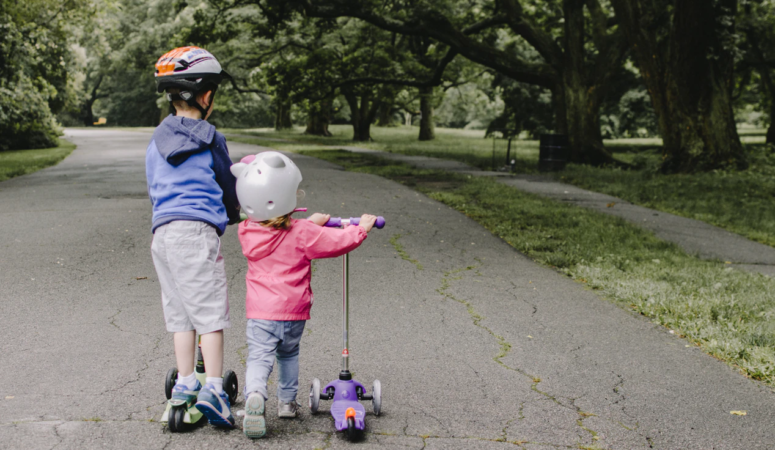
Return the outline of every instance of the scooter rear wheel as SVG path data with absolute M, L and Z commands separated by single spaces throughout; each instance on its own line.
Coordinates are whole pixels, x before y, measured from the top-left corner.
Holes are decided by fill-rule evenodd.
M 178 372 L 177 368 L 171 368 L 167 373 L 165 380 L 165 395 L 167 400 L 171 399 L 172 390 L 175 385 L 177 380 Z
M 352 442 L 356 442 L 362 438 L 362 430 L 360 430 L 356 427 L 354 418 L 351 417 L 347 419 L 348 426 L 346 432 L 347 439 Z
M 223 387 L 229 398 L 230 403 L 233 404 L 236 402 L 239 392 L 239 387 L 238 380 L 237 376 L 235 372 L 231 370 L 227 370 L 224 375 L 223 380 Z
M 311 385 L 310 389 L 309 400 L 309 405 L 311 414 L 316 414 L 319 408 L 320 394 L 320 379 L 314 378 Z

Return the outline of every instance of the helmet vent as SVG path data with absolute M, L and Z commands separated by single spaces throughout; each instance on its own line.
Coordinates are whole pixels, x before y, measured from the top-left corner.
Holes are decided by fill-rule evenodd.
M 264 158 L 264 162 L 269 166 L 273 168 L 282 168 L 286 166 L 284 161 L 283 160 L 279 155 L 275 154 L 274 155 L 270 155 Z
M 275 206 L 274 202 L 270 200 L 270 201 L 267 202 L 267 208 L 268 210 L 272 210 Z

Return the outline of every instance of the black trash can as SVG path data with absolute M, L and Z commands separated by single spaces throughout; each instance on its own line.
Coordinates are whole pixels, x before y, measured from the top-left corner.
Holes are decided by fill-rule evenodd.
M 569 140 L 567 135 L 559 134 L 540 134 L 539 169 L 540 172 L 557 171 L 562 170 L 565 166 L 567 162 L 569 154 Z

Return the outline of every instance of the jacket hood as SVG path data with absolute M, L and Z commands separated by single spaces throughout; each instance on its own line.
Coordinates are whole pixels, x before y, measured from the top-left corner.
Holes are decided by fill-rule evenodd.
M 209 148 L 215 136 L 215 126 L 204 120 L 196 120 L 178 116 L 168 115 L 154 131 L 153 139 L 159 152 L 166 161 L 175 166 L 181 164 L 190 156 Z
M 272 227 L 264 226 L 257 222 L 249 220 L 245 223 L 246 228 L 250 228 L 251 246 L 249 259 L 260 259 L 269 255 L 280 245 L 288 234 L 288 230 L 276 229 Z M 239 233 L 243 233 L 242 228 Z M 292 225 L 294 221 L 292 218 Z

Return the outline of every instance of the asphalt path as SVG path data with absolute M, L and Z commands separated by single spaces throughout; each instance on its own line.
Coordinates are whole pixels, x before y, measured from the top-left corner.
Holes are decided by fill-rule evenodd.
M 367 174 L 352 173 L 320 160 L 292 155 L 304 174 L 305 207 L 335 215 L 354 216 L 367 212 L 386 216 L 387 228 L 375 231 L 351 257 L 351 368 L 367 387 L 377 377 L 383 385 L 383 415 L 368 415 L 365 441 L 354 446 L 334 432 L 326 401 L 317 417 L 304 408 L 298 420 L 277 420 L 275 398 L 268 401 L 268 437 L 251 442 L 238 430 L 226 432 L 206 426 L 187 433 L 171 434 L 159 420 L 164 408 L 163 378 L 174 362 L 171 337 L 164 329 L 158 281 L 151 260 L 151 208 L 146 192 L 143 161 L 149 133 L 100 130 L 69 130 L 67 136 L 79 147 L 59 165 L 0 184 L 0 305 L 0 448 L 70 449 L 113 448 L 163 449 L 184 448 L 364 448 L 469 449 L 473 448 L 768 449 L 775 447 L 775 396 L 769 388 L 749 380 L 666 330 L 606 301 L 556 271 L 540 267 L 466 217 L 399 184 Z M 313 281 L 316 302 L 301 345 L 301 403 L 313 376 L 327 382 L 338 374 L 341 330 L 341 261 L 316 262 Z M 245 264 L 233 226 L 221 239 L 229 280 L 232 328 L 226 331 L 226 368 L 233 368 L 243 382 L 246 350 L 244 331 Z M 234 160 L 262 148 L 243 144 L 230 145 Z M 744 409 L 746 416 L 729 414 Z
M 657 237 L 676 244 L 690 254 L 703 258 L 723 261 L 739 269 L 775 277 L 775 248 L 751 240 L 702 221 L 679 216 L 637 205 L 616 197 L 583 189 L 569 184 L 558 182 L 547 176 L 531 174 L 512 174 L 505 172 L 482 171 L 462 162 L 431 157 L 399 154 L 350 146 L 340 148 L 357 153 L 366 153 L 411 165 L 418 168 L 450 171 L 476 176 L 494 177 L 500 183 L 534 194 L 619 217 L 654 233 Z

